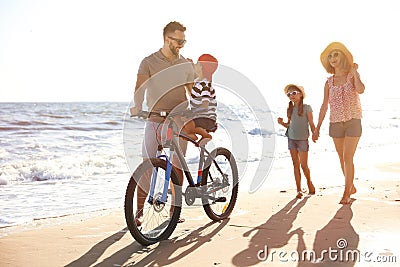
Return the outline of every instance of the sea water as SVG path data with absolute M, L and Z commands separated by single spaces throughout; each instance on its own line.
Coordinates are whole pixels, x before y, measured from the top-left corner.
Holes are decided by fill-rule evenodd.
M 123 208 L 124 194 L 132 171 L 141 161 L 141 143 L 143 136 L 143 120 L 128 118 L 129 103 L 119 102 L 79 103 L 0 103 L 0 228 L 23 223 L 38 219 L 112 208 Z M 236 103 L 233 107 L 222 106 L 218 107 L 218 116 L 219 128 L 214 135 L 211 146 L 224 146 L 234 151 L 240 169 L 242 188 L 246 189 L 255 175 L 266 175 L 265 186 L 272 180 L 268 176 L 269 170 L 280 169 L 285 172 L 293 166 L 287 164 L 290 160 L 283 128 L 272 121 L 285 112 L 272 110 L 267 107 L 250 107 Z M 359 145 L 360 150 L 378 147 L 388 148 L 399 143 L 398 135 L 400 123 L 397 105 L 389 108 L 364 110 L 363 135 Z M 312 145 L 310 152 L 310 158 L 325 152 L 334 153 L 332 142 L 329 138 L 322 138 L 322 142 Z M 190 147 L 186 158 L 189 164 L 196 165 L 198 157 L 196 148 Z M 259 108 L 266 117 L 264 123 L 256 123 L 259 118 L 250 117 L 251 110 Z M 269 147 L 261 153 L 259 148 L 266 143 Z M 327 127 L 323 127 L 321 135 L 327 135 Z M 257 173 L 255 165 L 263 167 Z M 244 153 L 237 147 L 246 148 Z

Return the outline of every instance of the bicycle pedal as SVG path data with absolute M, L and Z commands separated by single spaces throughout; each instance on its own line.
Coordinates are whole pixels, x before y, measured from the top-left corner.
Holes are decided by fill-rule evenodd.
M 220 197 L 216 199 L 215 198 L 214 202 L 226 202 L 226 200 L 227 202 L 226 197 Z

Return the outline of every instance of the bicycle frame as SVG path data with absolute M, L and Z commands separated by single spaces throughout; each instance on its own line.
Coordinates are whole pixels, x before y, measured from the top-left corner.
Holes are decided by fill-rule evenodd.
M 231 151 L 223 147 L 216 147 L 209 152 L 202 142 L 197 142 L 179 131 L 179 129 L 174 120 L 160 113 L 150 115 L 157 115 L 164 118 L 161 141 L 158 146 L 155 157 L 143 161 L 135 170 L 131 176 L 125 194 L 125 217 L 129 231 L 138 242 L 146 246 L 170 237 L 179 222 L 182 206 L 182 195 L 188 206 L 193 205 L 197 200 L 201 200 L 201 204 L 208 217 L 215 222 L 228 218 L 236 203 L 238 192 L 238 171 L 235 159 Z M 199 149 L 200 159 L 198 163 L 197 178 L 190 171 L 179 143 L 180 137 L 192 143 Z M 179 178 L 173 163 L 179 164 L 189 184 L 183 193 L 182 187 L 183 183 Z M 148 118 L 149 112 L 137 115 L 144 119 Z M 136 213 L 134 210 L 136 200 Z M 140 186 L 142 191 L 137 190 Z
M 163 158 L 166 160 L 167 164 L 165 179 L 161 199 L 159 200 L 162 204 L 167 202 L 168 186 L 170 182 L 171 173 L 173 165 L 171 161 L 174 152 L 176 152 L 177 157 L 185 175 L 186 179 L 189 184 L 189 187 L 199 187 L 201 182 L 205 159 L 205 155 L 211 156 L 211 153 L 202 145 L 198 142 L 187 136 L 181 133 L 179 133 L 175 130 L 176 126 L 172 120 L 169 121 L 167 131 L 165 144 L 159 144 L 156 155 L 157 158 Z M 200 148 L 200 158 L 198 166 L 197 179 L 195 183 L 179 145 L 176 143 L 179 141 L 178 138 L 183 138 L 188 141 L 194 144 L 195 146 Z M 156 179 L 158 171 L 157 168 L 154 168 L 152 175 L 149 194 L 148 197 L 148 202 L 151 204 L 154 200 L 154 192 L 156 184 Z M 169 156 L 162 154 L 163 148 L 169 148 Z M 218 171 L 223 174 L 221 169 L 219 168 L 218 164 L 216 164 Z

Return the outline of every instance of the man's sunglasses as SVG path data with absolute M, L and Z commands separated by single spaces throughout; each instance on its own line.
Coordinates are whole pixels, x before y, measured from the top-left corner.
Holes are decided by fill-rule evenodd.
M 186 40 L 179 39 L 169 36 L 168 37 L 168 38 L 177 42 L 179 46 L 180 45 L 184 45 L 186 42 Z

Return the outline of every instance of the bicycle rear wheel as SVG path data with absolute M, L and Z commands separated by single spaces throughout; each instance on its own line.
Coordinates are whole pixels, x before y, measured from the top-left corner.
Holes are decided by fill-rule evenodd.
M 167 162 L 162 159 L 153 158 L 144 161 L 139 165 L 132 175 L 127 187 L 125 197 L 125 217 L 128 228 L 132 236 L 141 244 L 145 246 L 155 243 L 168 238 L 172 233 L 176 227 L 181 212 L 182 192 L 179 183 L 178 175 L 173 167 L 171 171 L 171 180 L 168 186 L 168 193 L 166 202 L 161 201 L 164 189 L 164 183 L 166 174 Z M 153 197 L 149 197 L 150 181 L 152 177 L 155 177 L 155 183 Z M 138 208 L 139 203 L 144 203 L 143 208 Z M 157 171 L 155 176 L 152 176 L 153 170 Z M 138 197 L 140 201 L 138 204 Z
M 204 194 L 202 198 L 203 203 L 203 207 L 208 217 L 214 221 L 218 221 L 227 218 L 231 213 L 236 203 L 238 191 L 238 171 L 236 162 L 231 152 L 225 148 L 220 147 L 213 150 L 210 154 L 205 163 L 205 168 L 203 171 L 201 185 L 202 185 Z

